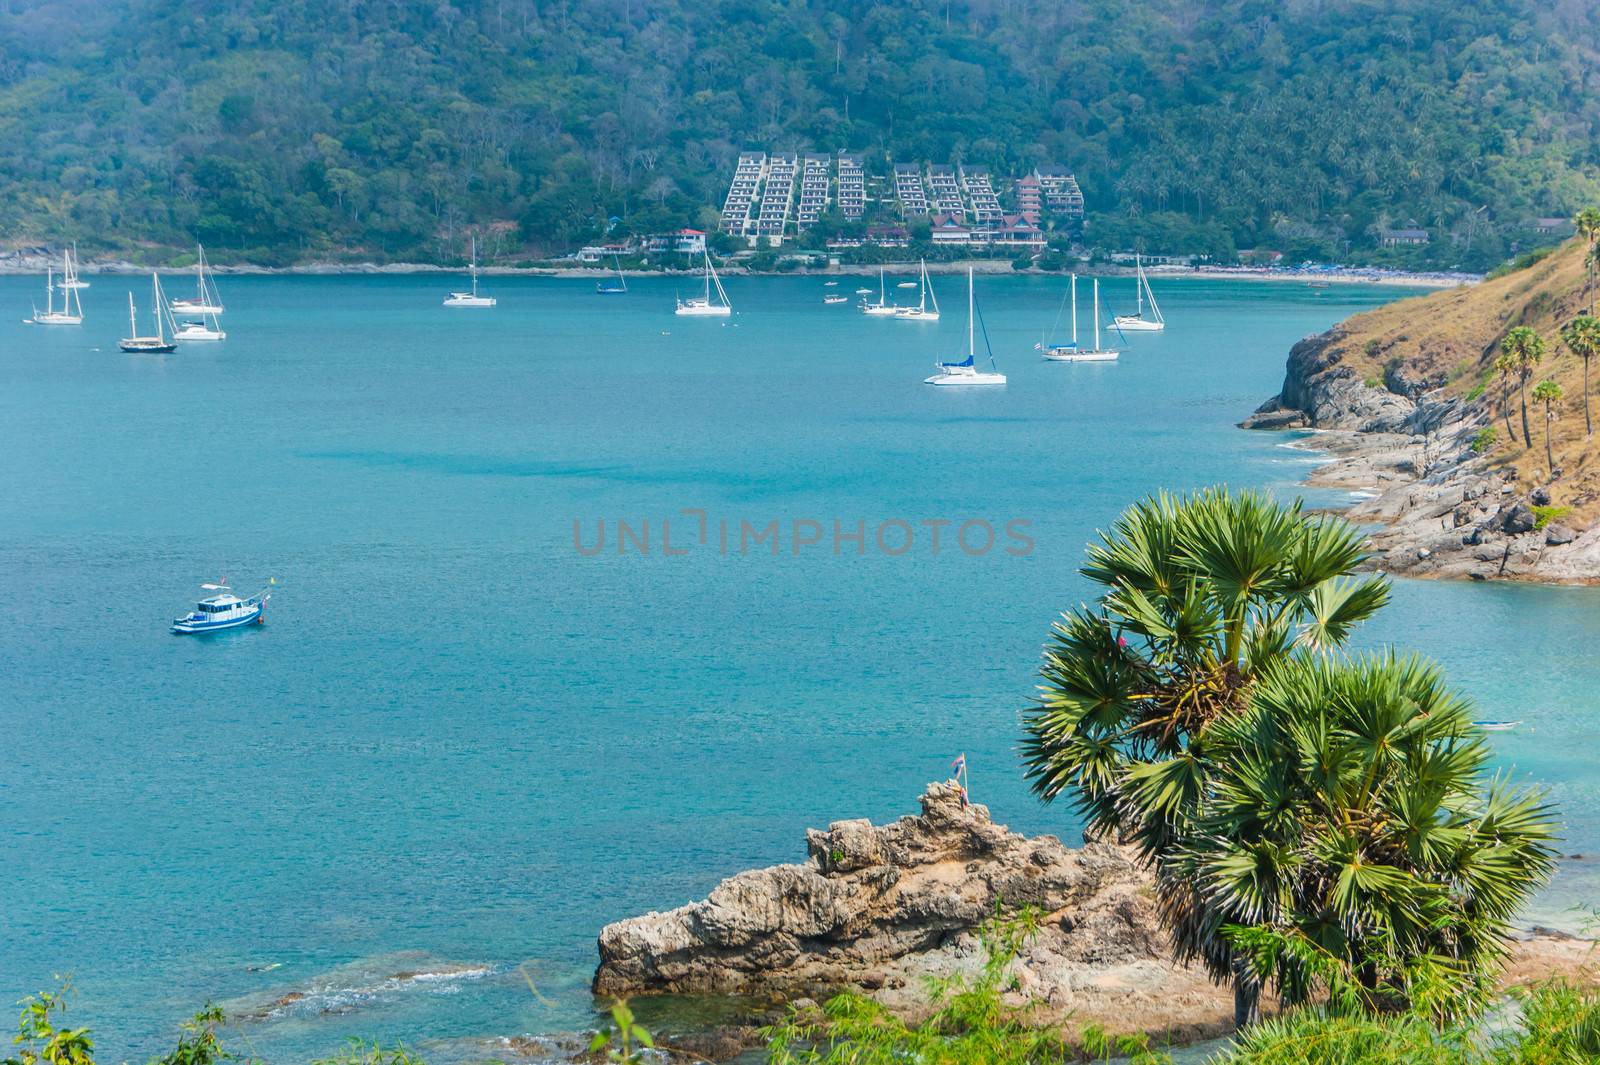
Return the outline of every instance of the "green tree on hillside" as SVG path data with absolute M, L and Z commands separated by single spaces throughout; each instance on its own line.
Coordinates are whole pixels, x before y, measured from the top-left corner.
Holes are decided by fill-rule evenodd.
M 1511 419 L 1511 383 L 1515 373 L 1515 359 L 1509 354 L 1503 352 L 1495 358 L 1494 365 L 1500 385 L 1501 399 L 1500 404 L 1508 435 L 1514 441 L 1515 433 Z
M 1509 370 L 1516 377 L 1521 407 L 1521 420 L 1525 446 L 1531 448 L 1531 436 L 1527 412 L 1526 386 L 1545 353 L 1545 341 L 1532 329 L 1524 325 L 1511 329 L 1502 340 L 1501 349 L 1503 354 L 1509 357 Z
M 1546 437 L 1547 467 L 1553 477 L 1555 467 L 1551 439 L 1551 424 L 1555 416 L 1553 407 L 1564 397 L 1564 391 L 1558 382 L 1551 378 L 1538 383 L 1533 390 L 1534 401 L 1544 405 Z
M 1575 228 L 1588 245 L 1585 256 L 1586 278 L 1586 299 L 1591 317 L 1595 313 L 1594 298 L 1595 255 L 1600 237 L 1600 208 L 1590 206 L 1580 210 L 1573 220 Z
M 1587 315 L 1580 315 L 1561 329 L 1561 337 L 1566 346 L 1581 358 L 1583 367 L 1583 385 L 1582 400 L 1585 420 L 1586 436 L 1593 436 L 1590 403 L 1590 362 L 1600 351 L 1600 319 Z

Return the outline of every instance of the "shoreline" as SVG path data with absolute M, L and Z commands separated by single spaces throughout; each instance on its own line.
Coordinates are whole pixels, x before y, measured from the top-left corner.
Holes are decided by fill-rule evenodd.
M 1480 275 L 1433 272 L 1411 272 L 1352 266 L 1335 266 L 1314 270 L 1243 267 L 1184 267 L 1158 266 L 1145 270 L 1155 280 L 1203 280 L 1343 285 L 1361 284 L 1415 288 L 1451 288 L 1478 283 Z M 254 264 L 207 264 L 214 274 L 232 276 L 309 276 L 458 275 L 467 273 L 467 267 L 421 263 L 313 262 L 277 268 Z M 724 276 L 855 278 L 870 280 L 882 266 L 886 276 L 915 276 L 920 270 L 919 259 L 871 264 L 847 264 L 836 267 L 754 271 L 734 263 L 718 267 Z M 1014 270 L 1009 259 L 988 258 L 927 262 L 930 275 L 960 275 L 970 268 L 977 274 L 1066 279 L 1067 271 Z M 600 280 L 617 276 L 618 271 L 598 266 L 479 266 L 483 276 Z M 189 267 L 152 267 L 119 260 L 102 260 L 81 263 L 83 276 L 142 276 L 153 271 L 164 276 L 181 276 L 192 271 Z M 17 254 L 0 257 L 0 276 L 43 276 L 47 268 L 60 266 L 54 258 Z M 630 279 L 699 277 L 699 268 L 651 270 L 623 269 L 621 275 Z M 1111 264 L 1083 265 L 1079 277 L 1136 277 L 1134 269 Z

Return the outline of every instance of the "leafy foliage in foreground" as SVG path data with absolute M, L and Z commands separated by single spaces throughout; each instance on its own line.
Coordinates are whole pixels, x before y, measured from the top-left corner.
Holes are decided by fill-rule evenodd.
M 1340 519 L 1307 516 L 1258 494 L 1213 489 L 1182 500 L 1164 495 L 1133 506 L 1090 553 L 1082 572 L 1105 591 L 1058 623 L 1042 672 L 1041 699 L 1026 721 L 1025 758 L 1036 790 L 1047 799 L 1066 794 L 1096 831 L 1136 843 L 1156 874 L 1158 901 L 1181 960 L 1201 959 L 1216 978 L 1234 980 L 1238 1024 L 1254 1018 L 1260 986 L 1275 984 L 1285 1005 L 1307 1002 L 1326 992 L 1351 1012 L 1416 1009 L 1442 1020 L 1474 1013 L 1487 1003 L 1511 918 L 1553 869 L 1553 814 L 1536 795 L 1517 793 L 1485 776 L 1489 752 L 1464 700 L 1446 688 L 1438 668 L 1417 659 L 1388 656 L 1349 661 L 1335 655 L 1354 627 L 1387 602 L 1385 581 L 1351 576 L 1364 558 L 1361 533 Z
M 1265 0 L 1114 0 L 1086 5 L 1044 0 L 809 0 L 397 0 L 381 3 L 352 0 L 11 0 L 0 7 L 0 143 L 25 149 L 0 153 L 0 233 L 135 251 L 145 242 L 182 249 L 198 233 L 218 257 L 280 262 L 337 254 L 435 260 L 460 258 L 463 227 L 507 223 L 484 247 L 486 257 L 568 246 L 598 236 L 611 216 L 637 231 L 707 222 L 740 149 L 865 151 L 875 159 L 977 162 L 1006 175 L 1053 162 L 1076 168 L 1090 203 L 1092 231 L 1109 245 L 1218 254 L 1264 245 L 1296 258 L 1365 257 L 1407 265 L 1491 266 L 1532 241 L 1531 217 L 1569 214 L 1599 194 L 1600 97 L 1592 92 L 1600 30 L 1586 5 L 1513 0 L 1347 0 L 1286 4 Z M 1413 219 L 1435 233 L 1427 247 L 1380 249 L 1377 230 Z

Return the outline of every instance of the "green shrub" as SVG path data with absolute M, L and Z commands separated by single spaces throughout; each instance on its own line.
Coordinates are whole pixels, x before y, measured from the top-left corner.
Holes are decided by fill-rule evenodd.
M 1556 251 L 1558 246 L 1551 245 L 1534 249 L 1506 261 L 1489 271 L 1485 280 L 1490 280 L 1526 269 L 1537 263 Z
M 1535 505 L 1532 509 L 1536 517 L 1535 529 L 1543 529 L 1552 522 L 1562 519 L 1571 513 L 1571 506 L 1543 505 L 1545 506 Z
M 1369 376 L 1364 379 L 1363 383 L 1369 388 L 1374 389 L 1379 389 L 1383 387 L 1383 383 L 1382 379 L 1376 376 Z
M 1484 426 L 1474 435 L 1470 446 L 1473 453 L 1482 454 L 1492 449 L 1497 441 L 1497 429 L 1493 426 Z

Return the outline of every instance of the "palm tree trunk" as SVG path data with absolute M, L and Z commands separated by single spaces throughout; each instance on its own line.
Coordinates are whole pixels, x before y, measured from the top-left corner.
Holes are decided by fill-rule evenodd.
M 1586 356 L 1583 360 L 1584 378 L 1583 392 L 1586 429 L 1586 437 L 1592 436 L 1593 432 L 1590 407 L 1589 382 L 1590 358 Z
M 1260 1002 L 1260 986 L 1253 974 L 1247 971 L 1244 966 L 1234 963 L 1234 1022 L 1236 1030 L 1242 1030 L 1260 1023 L 1261 1019 Z
M 1519 383 L 1519 394 L 1521 409 L 1521 420 L 1525 446 L 1531 448 L 1531 435 L 1527 411 L 1525 381 Z
M 1553 478 L 1555 469 L 1551 444 L 1550 406 L 1547 402 L 1546 407 L 1546 436 L 1547 466 Z
M 1509 439 L 1514 443 L 1515 437 L 1515 432 L 1511 418 L 1509 381 L 1503 383 L 1502 394 L 1502 411 Z

